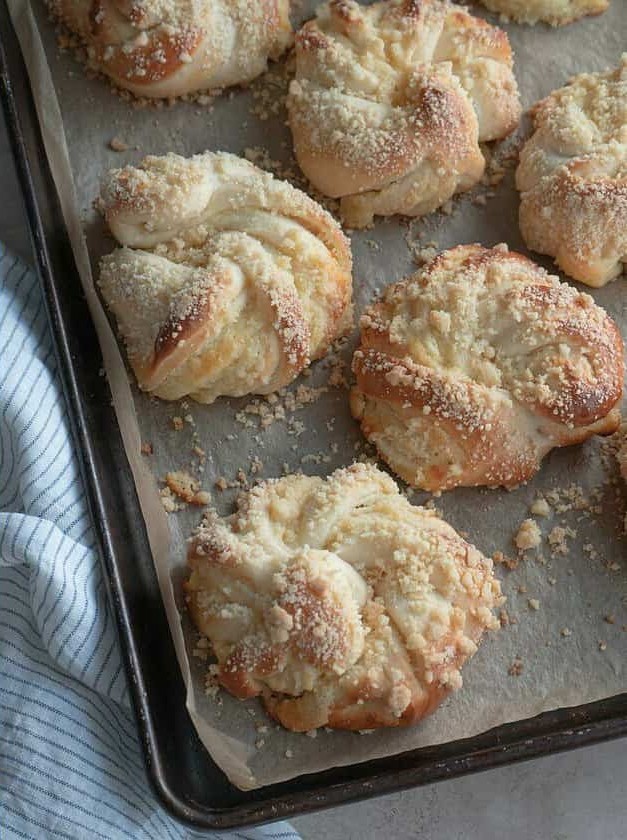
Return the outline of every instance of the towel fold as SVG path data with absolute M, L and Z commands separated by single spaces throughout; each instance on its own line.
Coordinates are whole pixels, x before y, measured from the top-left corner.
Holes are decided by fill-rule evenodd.
M 298 835 L 285 823 L 219 835 L 188 831 L 161 809 L 148 784 L 128 698 L 126 682 L 73 443 L 40 288 L 34 273 L 0 244 L 0 837 L 118 840 L 122 838 L 176 838 L 204 836 L 298 840 Z

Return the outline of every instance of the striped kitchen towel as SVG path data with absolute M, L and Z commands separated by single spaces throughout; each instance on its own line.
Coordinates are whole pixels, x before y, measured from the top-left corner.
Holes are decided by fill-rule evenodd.
M 147 782 L 133 719 L 128 706 L 127 689 L 72 440 L 39 285 L 35 275 L 0 244 L 0 838 L 56 838 L 116 840 L 146 838 L 160 839 L 199 836 L 176 823 L 159 807 Z M 299 839 L 286 823 L 219 836 L 225 837 Z

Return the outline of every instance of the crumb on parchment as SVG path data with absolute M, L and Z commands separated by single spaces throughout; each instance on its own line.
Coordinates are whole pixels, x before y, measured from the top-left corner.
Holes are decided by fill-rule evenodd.
M 510 624 L 510 619 L 509 614 L 506 609 L 502 608 L 499 610 L 498 617 L 499 623 L 502 628 Z
M 216 664 L 210 664 L 205 674 L 205 694 L 213 698 L 217 698 L 218 693 L 220 689 L 220 686 L 218 678 L 219 668 Z
M 540 545 L 542 536 L 539 528 L 535 520 L 528 518 L 522 522 L 514 538 L 514 542 L 517 548 L 521 551 L 525 551 L 536 548 Z
M 515 570 L 519 564 L 519 560 L 516 558 L 511 558 L 507 556 L 501 551 L 495 551 L 492 557 L 494 564 L 502 565 L 506 568 L 511 571 Z M 429 507 L 428 503 L 425 507 Z M 429 500 L 430 502 L 433 500 Z
M 514 659 L 512 663 L 508 669 L 508 675 L 517 677 L 520 676 L 523 670 L 523 659 L 517 656 Z
M 210 646 L 209 641 L 207 637 L 201 636 L 197 641 L 195 646 L 192 650 L 192 655 L 196 658 L 202 661 L 206 661 L 210 654 Z
M 535 515 L 543 517 L 548 517 L 551 513 L 551 508 L 546 499 L 542 497 L 537 497 L 534 501 L 530 507 L 530 512 Z
M 167 513 L 173 513 L 183 509 L 184 505 L 178 502 L 172 490 L 167 486 L 160 489 L 159 493 L 162 504 Z
M 110 139 L 108 145 L 111 150 L 117 152 L 122 152 L 127 151 L 131 148 L 127 143 L 118 136 L 114 136 L 114 137 Z
M 566 555 L 569 553 L 568 538 L 576 537 L 576 531 L 569 527 L 561 526 L 555 526 L 549 533 L 547 539 L 550 546 L 552 555 Z
M 211 497 L 209 492 L 202 489 L 199 481 L 189 473 L 183 470 L 167 472 L 164 480 L 167 488 L 173 494 L 186 503 L 198 506 L 205 506 L 210 503 Z M 162 499 L 165 497 L 162 492 Z

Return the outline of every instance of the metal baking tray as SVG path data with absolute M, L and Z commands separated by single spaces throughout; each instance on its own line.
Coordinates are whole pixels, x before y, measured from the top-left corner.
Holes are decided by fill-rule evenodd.
M 29 222 L 35 261 L 44 296 L 93 520 L 99 538 L 104 571 L 115 616 L 149 778 L 164 807 L 177 819 L 195 828 L 225 829 L 285 818 L 507 764 L 627 735 L 627 693 L 576 708 L 564 708 L 500 727 L 471 738 L 302 777 L 245 793 L 231 785 L 201 744 L 185 708 L 184 688 L 164 611 L 136 493 L 111 403 L 107 380 L 99 374 L 102 360 L 46 157 L 26 70 L 4 1 L 0 0 L 0 93 Z

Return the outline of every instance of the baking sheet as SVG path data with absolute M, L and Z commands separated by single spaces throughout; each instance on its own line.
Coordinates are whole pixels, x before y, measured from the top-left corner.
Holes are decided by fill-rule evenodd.
M 172 469 L 195 470 L 221 514 L 231 511 L 236 488 L 219 491 L 213 486 L 219 477 L 237 485 L 295 470 L 322 475 L 370 453 L 349 413 L 346 389 L 328 385 L 329 373 L 349 364 L 354 336 L 334 358 L 315 363 L 310 377 L 302 377 L 287 391 L 294 395 L 300 385 L 321 390 L 315 401 L 294 411 L 289 394 L 274 405 L 285 406 L 286 418 L 261 429 L 258 412 L 269 407 L 263 399 L 221 400 L 211 406 L 161 402 L 138 392 L 127 372 L 107 318 L 94 291 L 91 267 L 114 246 L 92 208 L 101 172 L 153 153 L 191 154 L 212 148 L 244 154 L 299 181 L 280 99 L 288 77 L 284 63 L 247 91 L 234 91 L 208 102 L 179 102 L 171 107 L 139 108 L 112 93 L 106 81 L 88 78 L 71 54 L 58 52 L 54 30 L 40 3 L 10 0 L 9 4 L 29 68 L 47 150 L 103 353 L 121 430 L 138 489 L 166 607 L 188 691 L 188 707 L 200 736 L 215 760 L 239 788 L 251 788 L 331 767 L 466 737 L 550 709 L 589 702 L 627 690 L 627 581 L 623 535 L 624 493 L 608 443 L 596 440 L 575 448 L 552 452 L 535 480 L 515 491 L 460 489 L 431 500 L 449 521 L 488 554 L 498 550 L 513 558 L 512 538 L 538 493 L 556 493 L 550 518 L 536 518 L 544 534 L 540 552 L 529 552 L 515 570 L 500 566 L 510 623 L 489 636 L 464 671 L 464 690 L 449 698 L 435 714 L 414 729 L 360 734 L 319 731 L 315 738 L 288 733 L 271 723 L 255 700 L 244 704 L 222 693 L 217 702 L 203 692 L 206 663 L 184 611 L 179 612 L 186 539 L 201 516 L 197 507 L 166 515 L 157 483 Z M 373 292 L 415 270 L 414 255 L 424 249 L 477 241 L 489 246 L 503 241 L 526 254 L 517 226 L 517 197 L 509 168 L 503 181 L 454 200 L 448 210 L 410 224 L 395 218 L 378 222 L 373 230 L 352 234 L 357 312 L 372 299 Z M 607 14 L 563 28 L 506 26 L 516 53 L 516 71 L 525 108 L 573 75 L 614 65 L 627 44 L 627 20 L 621 0 L 614 0 Z M 622 278 L 592 294 L 627 331 L 627 292 Z M 571 529 L 552 547 L 546 538 L 556 526 Z M 130 148 L 116 153 L 107 144 L 115 136 Z M 306 19 L 315 4 L 299 3 L 298 19 Z M 517 144 L 514 138 L 495 151 L 501 156 Z M 154 455 L 141 455 L 141 443 L 151 442 Z M 193 450 L 196 446 L 207 452 L 204 466 Z M 430 497 L 416 492 L 411 500 L 422 504 Z

